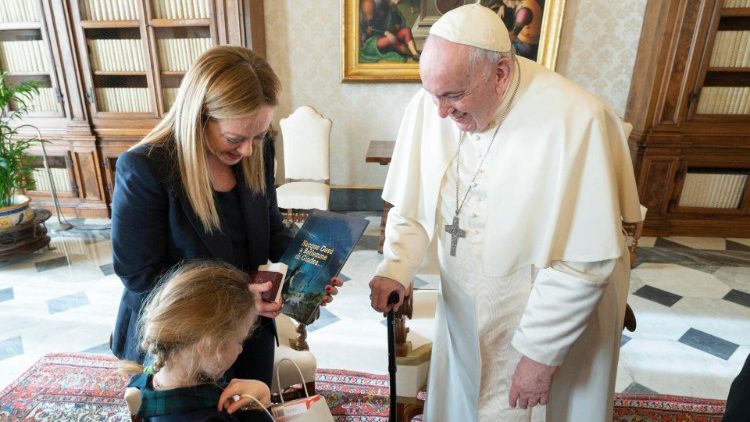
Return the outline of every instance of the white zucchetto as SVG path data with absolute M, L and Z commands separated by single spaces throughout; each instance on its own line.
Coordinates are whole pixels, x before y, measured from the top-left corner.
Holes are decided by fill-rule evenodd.
M 479 4 L 475 3 L 456 8 L 446 13 L 430 27 L 429 33 L 440 37 L 451 42 L 480 48 L 497 52 L 511 52 L 511 45 L 507 29 L 499 16 L 490 9 Z

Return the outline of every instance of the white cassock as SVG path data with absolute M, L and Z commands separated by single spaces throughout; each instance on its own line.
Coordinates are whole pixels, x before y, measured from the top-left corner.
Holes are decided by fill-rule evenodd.
M 628 128 L 605 103 L 564 78 L 529 60 L 519 58 L 521 78 L 517 96 L 475 180 L 471 181 L 492 138 L 495 122 L 485 132 L 466 134 L 460 157 L 456 157 L 460 132 L 449 119 L 441 119 L 429 94 L 422 90 L 415 95 L 404 114 L 382 199 L 393 204 L 386 229 L 385 258 L 375 273 L 408 285 L 421 263 L 429 241 L 437 235 L 441 276 L 441 293 L 439 297 L 425 416 L 426 422 L 453 421 L 600 421 L 611 420 L 614 383 L 629 277 L 628 255 L 621 229 L 622 222 L 640 221 L 640 210 L 627 143 Z M 531 410 L 511 409 L 508 403 L 511 376 L 521 355 L 557 367 L 548 406 Z M 455 216 L 456 160 L 460 163 L 459 202 L 472 182 L 473 186 L 459 217 L 467 237 L 459 239 L 455 258 L 449 254 L 451 237 L 445 230 Z

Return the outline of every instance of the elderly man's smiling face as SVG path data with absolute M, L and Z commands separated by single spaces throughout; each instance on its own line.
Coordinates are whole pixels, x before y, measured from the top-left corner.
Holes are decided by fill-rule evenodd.
M 500 104 L 509 80 L 509 66 L 497 66 L 482 60 L 472 68 L 469 60 L 471 47 L 454 43 L 432 36 L 425 45 L 420 61 L 420 74 L 424 89 L 432 96 L 441 118 L 450 117 L 461 130 L 472 132 L 485 130 Z

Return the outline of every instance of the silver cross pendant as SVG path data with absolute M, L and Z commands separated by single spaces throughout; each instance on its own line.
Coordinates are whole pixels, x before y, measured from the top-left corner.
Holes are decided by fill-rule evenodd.
M 466 232 L 459 227 L 459 219 L 457 214 L 453 219 L 453 224 L 445 226 L 445 231 L 451 235 L 451 243 L 450 256 L 456 256 L 456 251 L 458 240 L 459 238 L 466 237 Z

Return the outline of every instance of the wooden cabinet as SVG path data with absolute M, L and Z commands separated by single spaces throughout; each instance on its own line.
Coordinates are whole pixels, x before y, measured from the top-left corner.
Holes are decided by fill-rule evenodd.
M 661 236 L 678 235 L 750 237 L 750 81 L 750 0 L 662 0 L 648 2 L 625 118 L 635 126 L 629 140 L 641 201 L 649 209 L 643 234 Z
M 50 176 L 44 169 L 41 147 L 34 148 L 29 152 L 35 159 L 34 177 L 37 181 L 37 191 L 27 192 L 35 206 L 52 207 L 51 184 L 55 184 L 61 204 L 65 210 L 77 215 L 107 215 L 107 207 L 96 177 L 81 172 L 97 168 L 95 140 L 87 124 L 83 103 L 73 101 L 81 87 L 69 75 L 69 69 L 64 64 L 70 60 L 72 47 L 66 39 L 67 22 L 56 13 L 57 2 L 34 0 L 1 0 L 0 6 L 0 70 L 8 72 L 7 79 L 12 85 L 27 79 L 41 82 L 40 95 L 34 99 L 30 113 L 18 125 L 30 124 L 38 128 L 43 138 L 47 140 L 46 148 L 49 156 Z M 36 131 L 28 127 L 22 127 L 21 132 L 30 137 L 36 135 Z
M 113 1 L 91 0 L 0 0 L 0 69 L 9 71 L 10 82 L 31 79 L 42 81 L 42 93 L 33 110 L 23 122 L 37 126 L 45 139 L 51 176 L 44 171 L 41 148 L 31 149 L 37 167 L 34 173 L 39 183 L 36 191 L 28 192 L 36 206 L 52 207 L 50 179 L 58 192 L 61 206 L 66 215 L 84 217 L 107 217 L 114 184 L 114 173 L 117 156 L 138 141 L 153 128 L 168 111 L 184 74 L 194 59 L 211 46 L 222 44 L 243 45 L 265 55 L 262 0 L 123 0 Z M 23 129 L 24 134 L 34 137 L 35 131 Z

